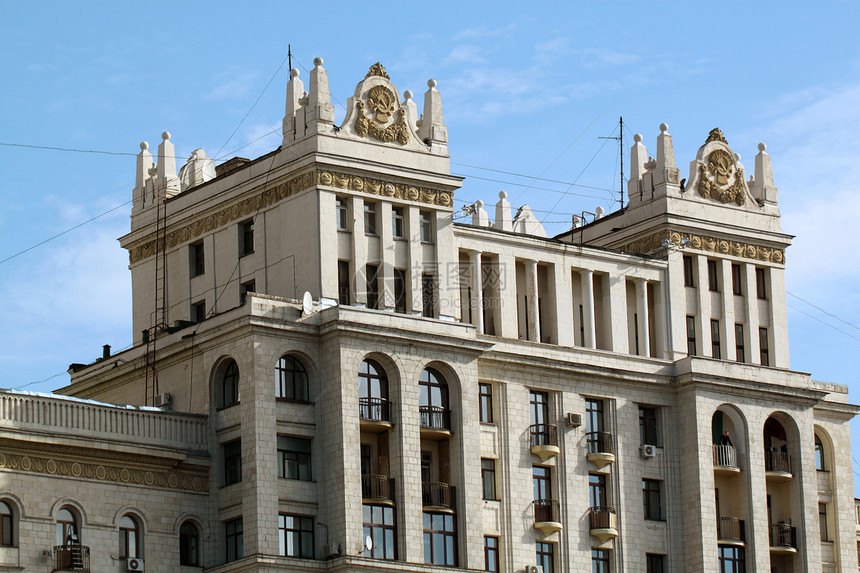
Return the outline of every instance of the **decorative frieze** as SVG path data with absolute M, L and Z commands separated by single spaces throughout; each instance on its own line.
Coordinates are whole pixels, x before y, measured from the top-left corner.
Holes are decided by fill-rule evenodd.
M 676 245 L 680 245 L 682 240 L 688 239 L 689 243 L 686 248 L 715 253 L 753 260 L 785 265 L 785 253 L 784 249 L 778 249 L 708 236 L 667 230 L 656 233 L 619 247 L 622 251 L 627 252 L 647 254 L 662 248 L 664 239 L 670 241 Z

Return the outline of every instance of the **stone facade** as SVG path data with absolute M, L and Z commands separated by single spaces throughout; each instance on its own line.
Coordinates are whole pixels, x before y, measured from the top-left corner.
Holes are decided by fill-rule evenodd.
M 323 61 L 317 58 L 306 90 L 295 69 L 288 84 L 281 148 L 253 161 L 237 158 L 217 167 L 198 149 L 177 176 L 170 133 L 165 132 L 154 159 L 143 142 L 138 158 L 130 232 L 119 240 L 130 253 L 135 347 L 71 369 L 72 381 L 55 396 L 0 393 L 0 506 L 0 569 L 124 571 L 138 567 L 153 571 L 527 571 L 536 564 L 552 571 L 714 571 L 718 565 L 745 572 L 855 571 L 859 563 L 848 422 L 857 412 L 842 388 L 789 369 L 784 276 L 789 235 L 782 233 L 769 158 L 762 144 L 750 179 L 721 132 L 711 131 L 682 181 L 666 124 L 660 125 L 656 159 L 649 159 L 640 135 L 632 149 L 627 208 L 575 224 L 569 232 L 550 239 L 528 206 L 513 208 L 502 191 L 491 221 L 482 201 L 466 208 L 472 223 L 455 222 L 454 194 L 463 181 L 451 175 L 440 92 L 430 79 L 420 117 L 411 92 L 400 93 L 379 63 L 358 83 L 343 124 L 335 126 Z M 72 561 L 86 551 L 89 563 Z

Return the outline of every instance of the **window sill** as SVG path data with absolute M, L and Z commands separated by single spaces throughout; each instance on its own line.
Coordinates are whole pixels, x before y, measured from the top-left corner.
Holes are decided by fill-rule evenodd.
M 379 236 L 378 234 L 374 233 L 369 233 L 365 232 L 365 236 L 368 237 L 373 237 L 378 238 Z
M 492 422 L 481 421 L 479 422 L 481 425 L 497 427 L 496 426 L 498 425 L 496 423 Z
M 339 232 L 346 233 L 350 233 L 350 230 L 345 228 L 338 228 L 337 231 Z
M 247 252 L 240 254 L 239 259 L 243 258 L 247 256 L 253 255 L 255 251 L 251 251 Z
M 238 485 L 242 483 L 241 479 L 240 481 L 229 483 L 231 484 L 226 484 L 219 486 L 219 489 L 225 489 L 235 485 Z
M 308 483 L 311 484 L 316 483 L 314 479 L 306 480 L 295 478 L 290 478 L 281 476 L 277 476 L 279 480 L 284 480 L 292 482 Z
M 217 407 L 216 410 L 218 412 L 226 410 L 232 408 L 232 407 L 240 405 L 240 402 L 236 402 L 231 404 L 223 406 Z
M 314 405 L 314 402 L 309 401 L 283 397 L 276 397 L 276 402 L 291 403 L 301 405 Z

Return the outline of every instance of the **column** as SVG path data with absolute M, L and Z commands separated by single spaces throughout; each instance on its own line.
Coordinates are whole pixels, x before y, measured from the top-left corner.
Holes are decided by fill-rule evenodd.
M 528 315 L 527 334 L 528 340 L 533 341 L 540 342 L 540 322 L 538 296 L 539 298 L 537 268 L 537 261 L 528 259 L 525 263 L 528 306 Z
M 482 264 L 481 251 L 470 251 L 470 261 L 472 269 L 471 286 L 474 297 L 467 302 L 472 308 L 472 322 L 476 329 L 478 334 L 484 334 L 483 313 Z
M 378 279 L 381 284 L 380 301 L 380 308 L 389 311 L 393 311 L 395 305 L 394 296 L 394 248 L 392 230 L 392 205 L 387 202 L 380 202 L 380 221 L 379 234 L 380 238 L 379 269 Z
M 622 353 L 630 353 L 628 322 L 627 299 L 627 290 L 626 277 L 618 272 L 610 273 L 608 278 L 609 320 L 608 328 L 611 338 L 610 347 L 612 351 Z
M 556 311 L 557 344 L 561 346 L 575 346 L 573 302 L 571 278 L 571 269 L 562 263 L 553 264 L 554 276 Z
M 636 310 L 638 317 L 638 331 L 640 355 L 646 356 L 650 356 L 649 321 L 647 294 L 647 280 L 639 278 L 635 279 L 636 299 Z
M 760 364 L 759 325 L 760 327 L 759 317 L 756 280 L 755 273 L 755 265 L 747 263 L 742 266 L 743 270 L 744 286 L 743 290 L 745 298 L 747 317 L 746 334 L 749 343 L 747 347 L 749 355 L 747 359 L 747 363 Z
M 353 290 L 355 297 L 355 302 L 356 306 L 365 306 L 367 301 L 366 292 L 366 271 L 365 267 L 367 260 L 367 240 L 365 236 L 364 215 L 364 202 L 362 198 L 357 196 L 351 198 L 352 208 L 352 254 Z
M 709 357 L 712 355 L 710 329 L 710 319 L 711 317 L 709 284 L 707 266 L 707 259 L 699 255 L 692 255 L 696 272 L 695 283 L 697 299 L 696 344 L 696 355 Z
M 423 311 L 422 296 L 422 283 L 423 261 L 420 238 L 420 232 L 419 209 L 415 206 L 408 207 L 408 214 L 406 223 L 407 227 L 407 236 L 409 239 L 409 261 L 410 287 L 407 293 L 407 310 L 411 310 L 412 315 L 421 315 Z
M 733 280 L 731 266 L 731 260 L 720 260 L 721 274 L 720 283 L 722 287 L 721 299 L 722 303 L 722 322 L 721 326 L 723 344 L 722 357 L 728 360 L 737 360 L 735 334 L 735 326 Z
M 770 290 L 768 294 L 773 346 L 770 351 L 771 357 L 771 366 L 783 368 L 790 368 L 789 355 L 788 326 L 787 322 L 785 293 L 784 270 L 778 267 L 771 267 L 768 272 L 770 279 L 769 283 Z
M 587 348 L 596 348 L 595 311 L 594 305 L 593 282 L 593 271 L 584 269 L 580 271 L 582 292 L 583 316 L 584 325 L 583 326 L 584 335 L 583 346 Z

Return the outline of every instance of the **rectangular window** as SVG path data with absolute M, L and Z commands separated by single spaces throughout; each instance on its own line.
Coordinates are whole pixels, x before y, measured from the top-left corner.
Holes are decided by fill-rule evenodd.
M 610 573 L 610 559 L 609 550 L 592 548 L 592 573 Z
M 755 272 L 756 280 L 756 284 L 757 298 L 762 299 L 767 299 L 766 280 L 766 274 L 764 268 L 756 267 Z
M 226 561 L 229 562 L 243 558 L 244 554 L 243 532 L 243 522 L 242 518 L 238 518 L 225 523 L 226 551 Z
M 586 432 L 589 433 L 602 432 L 605 430 L 604 423 L 604 399 L 586 398 Z
M 392 235 L 394 239 L 404 239 L 404 211 L 403 207 L 392 207 Z
M 254 221 L 250 220 L 239 224 L 239 257 L 254 253 Z
M 692 356 L 696 356 L 696 346 L 695 323 L 695 317 L 687 315 L 686 318 L 686 323 L 687 345 L 688 355 Z
M 718 271 L 717 262 L 716 260 L 708 259 L 707 262 L 708 277 L 709 283 L 709 291 L 719 291 Z
M 688 255 L 684 255 L 682 261 L 683 259 L 684 283 L 685 287 L 695 287 L 694 276 L 694 272 L 693 261 L 692 256 Z
M 394 269 L 394 285 L 395 307 L 395 312 L 402 313 L 406 313 L 406 271 L 403 269 Z
M 744 328 L 742 323 L 736 323 L 735 326 L 736 359 L 736 361 L 741 363 L 745 362 L 745 347 Z
M 828 533 L 827 524 L 827 503 L 818 503 L 819 514 L 820 540 L 825 542 L 830 541 Z
M 739 546 L 719 545 L 718 550 L 719 567 L 718 571 L 721 573 L 744 573 L 745 569 L 744 548 Z
M 314 533 L 313 518 L 283 514 L 279 514 L 279 555 L 309 559 L 314 559 Z
M 488 383 L 479 383 L 479 397 L 480 421 L 484 423 L 493 423 L 493 408 L 492 385 Z
M 192 304 L 191 313 L 191 322 L 201 322 L 205 320 L 206 314 L 206 304 L 204 300 Z
M 237 440 L 223 445 L 224 469 L 224 486 L 236 483 L 241 482 L 242 476 L 241 440 Z
M 396 529 L 394 508 L 389 506 L 373 505 L 363 505 L 363 533 L 364 539 L 371 538 L 373 542 L 371 551 L 365 547 L 363 556 L 377 559 L 396 560 Z
M 534 390 L 530 390 L 530 421 L 531 425 L 542 424 L 546 424 L 548 419 L 548 410 L 549 406 L 548 401 L 548 393 Z
M 375 309 L 379 309 L 379 280 L 378 273 L 379 269 L 378 265 L 367 264 L 366 266 L 367 300 L 367 308 Z
M 536 542 L 536 565 L 543 568 L 544 573 L 554 573 L 554 543 Z
M 768 335 L 767 328 L 759 328 L 760 356 L 761 361 L 761 365 L 765 366 L 769 366 L 769 356 Z
M 342 231 L 348 231 L 348 206 L 347 199 L 343 197 L 338 197 L 336 200 L 336 210 L 337 230 Z
M 741 269 L 739 264 L 731 264 L 732 274 L 733 295 L 743 296 L 743 293 L 741 275 Z
M 419 211 L 420 239 L 422 243 L 433 243 L 433 236 L 432 213 L 428 211 Z
M 485 535 L 484 540 L 485 567 L 485 571 L 492 572 L 500 572 L 499 563 L 499 538 Z
M 422 273 L 422 297 L 423 317 L 436 318 L 436 286 L 435 275 L 427 273 Z
M 481 470 L 483 489 L 483 500 L 497 500 L 496 493 L 495 460 L 482 458 L 481 463 Z
M 456 523 L 455 516 L 451 514 L 446 514 L 423 512 L 424 561 L 429 564 L 453 566 L 457 566 L 457 550 Z
M 666 569 L 665 568 L 665 555 L 657 554 L 652 554 L 648 553 L 650 554 L 646 554 L 646 573 L 664 573 Z
M 659 445 L 657 418 L 657 408 L 653 407 L 639 405 L 640 445 Z
M 240 305 L 244 305 L 247 297 L 247 293 L 251 292 L 255 292 L 255 281 L 251 280 L 240 285 Z
M 606 485 L 606 474 L 589 474 L 589 502 L 591 508 L 609 507 Z
M 642 487 L 644 507 L 644 519 L 649 520 L 662 521 L 661 484 L 661 480 L 646 479 L 642 479 Z
M 535 504 L 535 517 L 536 521 L 557 521 L 552 517 L 553 509 L 551 501 L 553 499 L 551 477 L 551 468 L 542 466 L 533 466 L 533 497 Z
M 279 477 L 283 478 L 307 481 L 311 481 L 311 442 L 307 439 L 283 436 L 278 436 L 277 441 L 277 447 L 279 462 Z
M 711 330 L 712 354 L 713 359 L 721 359 L 720 327 L 719 320 L 712 319 L 710 322 Z
M 348 261 L 340 260 L 338 262 L 338 292 L 339 304 L 344 305 L 350 305 L 350 269 Z
M 376 226 L 377 218 L 376 203 L 368 202 L 364 202 L 364 211 L 365 233 L 367 235 L 377 235 L 377 224 Z
M 205 270 L 204 245 L 202 241 L 197 243 L 190 245 L 189 249 L 190 265 L 190 277 L 193 278 L 204 274 Z

